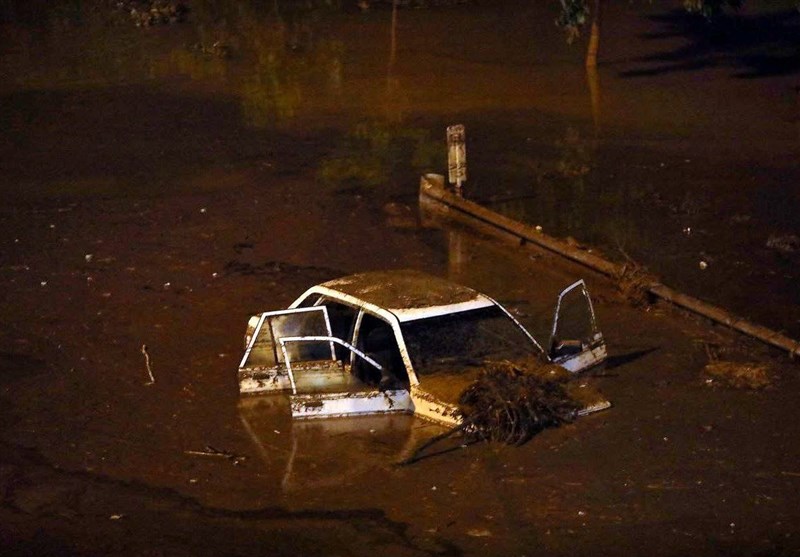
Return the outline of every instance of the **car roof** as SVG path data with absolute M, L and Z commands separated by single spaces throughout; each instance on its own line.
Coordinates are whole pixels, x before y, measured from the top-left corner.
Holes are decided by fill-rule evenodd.
M 470 288 L 415 270 L 394 270 L 362 273 L 343 277 L 322 283 L 320 287 L 333 292 L 337 292 L 368 305 L 387 310 L 395 314 L 401 322 L 438 316 L 497 305 L 492 299 Z

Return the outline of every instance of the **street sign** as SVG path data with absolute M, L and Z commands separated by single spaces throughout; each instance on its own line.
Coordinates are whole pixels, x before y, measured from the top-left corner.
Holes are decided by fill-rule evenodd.
M 465 133 L 465 129 L 463 125 L 452 125 L 447 128 L 448 160 L 448 175 L 449 183 L 454 184 L 460 190 L 462 183 L 466 181 L 467 177 L 466 154 Z

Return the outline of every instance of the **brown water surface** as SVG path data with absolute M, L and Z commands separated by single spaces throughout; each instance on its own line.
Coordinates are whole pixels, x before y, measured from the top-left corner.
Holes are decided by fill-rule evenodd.
M 0 401 L 0 552 L 15 555 L 271 554 L 390 555 L 705 555 L 798 553 L 797 369 L 741 339 L 654 307 L 645 312 L 629 307 L 607 282 L 545 254 L 495 245 L 453 227 L 426 228 L 415 210 L 419 173 L 445 170 L 444 127 L 460 121 L 468 128 L 469 196 L 551 232 L 645 264 L 670 284 L 800 337 L 798 271 L 800 188 L 798 179 L 797 16 L 786 2 L 749 2 L 741 17 L 711 28 L 681 14 L 673 2 L 609 3 L 597 80 L 587 79 L 580 45 L 568 46 L 554 24 L 556 2 L 480 2 L 397 11 L 376 3 L 366 12 L 346 2 L 196 2 L 184 23 L 142 28 L 105 2 L 0 2 Z M 285 307 L 309 285 L 351 272 L 416 268 L 465 283 L 507 302 L 540 337 L 546 334 L 556 292 L 579 277 L 587 278 L 610 350 L 610 363 L 592 377 L 614 404 L 613 409 L 541 435 L 519 449 L 479 444 L 402 468 L 394 463 L 430 430 L 414 418 L 293 424 L 281 399 L 241 404 L 234 377 L 247 317 L 258 311 Z M 768 360 L 779 376 L 776 388 L 755 392 L 716 389 L 701 372 L 712 350 L 724 358 Z M 145 343 L 157 382 L 146 386 Z
M 798 19 L 783 3 L 751 3 L 735 22 L 699 23 L 664 1 L 635 6 L 610 6 L 606 15 L 599 73 L 587 81 L 579 45 L 567 46 L 553 24 L 554 5 L 510 2 L 399 11 L 393 28 L 391 11 L 378 5 L 362 13 L 353 6 L 335 7 L 325 4 L 196 3 L 185 23 L 148 28 L 135 28 L 127 14 L 90 3 L 7 9 L 0 42 L 2 149 L 3 198 L 31 201 L 47 197 L 145 195 L 236 188 L 243 170 L 264 167 L 279 176 L 306 174 L 328 189 L 373 191 L 380 196 L 413 197 L 419 171 L 444 171 L 443 128 L 454 121 L 467 124 L 469 151 L 469 195 L 555 234 L 598 246 L 613 258 L 632 257 L 676 287 L 799 337 L 797 272 L 798 268 L 798 109 L 794 57 Z

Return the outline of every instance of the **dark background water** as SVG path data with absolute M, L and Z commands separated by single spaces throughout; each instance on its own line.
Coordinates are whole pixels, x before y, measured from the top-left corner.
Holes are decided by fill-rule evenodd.
M 445 171 L 444 127 L 455 122 L 466 124 L 469 159 L 468 195 L 516 218 L 542 226 L 546 232 L 597 247 L 613 259 L 632 258 L 673 286 L 799 338 L 800 188 L 797 154 L 800 146 L 798 32 L 800 17 L 789 2 L 751 2 L 736 16 L 710 24 L 682 13 L 675 2 L 611 3 L 603 21 L 599 74 L 588 77 L 583 65 L 583 44 L 567 45 L 555 24 L 557 2 L 433 2 L 422 8 L 403 6 L 393 15 L 388 3 L 373 3 L 367 11 L 350 2 L 191 2 L 184 22 L 139 28 L 129 12 L 138 3 L 76 2 L 6 2 L 0 3 L 0 188 L 6 207 L 58 198 L 182 195 L 213 189 L 235 192 L 252 168 L 269 169 L 273 182 L 295 177 L 316 181 L 321 189 L 370 198 L 379 206 L 389 200 L 413 204 L 419 172 Z

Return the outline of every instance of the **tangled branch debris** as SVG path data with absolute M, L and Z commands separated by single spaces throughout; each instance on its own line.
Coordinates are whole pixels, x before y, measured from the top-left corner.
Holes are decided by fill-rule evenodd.
M 747 390 L 757 390 L 768 389 L 774 386 L 777 378 L 774 369 L 769 364 L 761 362 L 728 360 L 720 358 L 720 354 L 729 350 L 724 346 L 709 342 L 702 342 L 709 362 L 702 370 L 705 384 L 710 387 L 720 387 Z
M 464 421 L 468 426 L 465 430 L 468 436 L 478 440 L 497 441 L 513 445 L 520 445 L 545 428 L 554 427 L 573 420 L 580 406 L 567 392 L 564 386 L 566 372 L 560 367 L 548 364 L 522 365 L 505 361 L 490 363 L 474 382 L 462 393 L 458 404 Z
M 138 27 L 148 27 L 156 25 L 181 23 L 180 22 L 184 21 L 188 12 L 188 8 L 182 1 L 168 0 L 116 0 L 114 3 L 117 10 L 124 13 L 128 13 L 132 22 Z
M 620 268 L 620 270 L 614 278 L 619 291 L 632 305 L 637 306 L 649 305 L 652 301 L 649 292 L 650 286 L 658 282 L 657 278 L 653 275 L 643 266 L 637 263 L 633 260 L 620 248 L 620 250 L 627 260 Z
M 768 389 L 774 385 L 774 373 L 768 364 L 752 362 L 713 361 L 704 366 L 703 373 L 707 376 L 706 384 L 710 386 L 722 386 L 735 389 L 754 390 Z
M 556 365 L 537 363 L 516 364 L 508 361 L 488 362 L 475 381 L 464 390 L 459 399 L 459 407 L 462 417 L 462 423 L 454 428 L 421 444 L 411 455 L 399 464 L 410 464 L 424 458 L 423 454 L 432 446 L 459 433 L 464 435 L 466 442 L 492 441 L 515 445 L 521 445 L 544 429 L 573 421 L 583 404 L 571 395 L 564 386 L 570 373 Z

